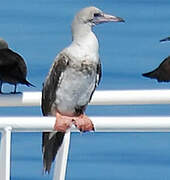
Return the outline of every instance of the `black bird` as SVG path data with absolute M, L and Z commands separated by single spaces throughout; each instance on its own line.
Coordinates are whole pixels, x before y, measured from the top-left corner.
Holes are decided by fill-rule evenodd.
M 169 41 L 170 41 L 170 37 L 166 37 L 168 38 L 161 39 L 160 42 Z
M 58 131 L 57 133 L 55 132 L 49 133 L 44 131 L 42 141 L 43 159 L 44 171 L 49 173 L 50 171 L 51 165 L 55 158 L 57 152 L 63 140 L 65 132 L 73 123 L 80 131 L 84 131 L 95 130 L 91 121 L 84 113 L 88 103 L 91 99 L 93 93 L 98 85 L 100 81 L 101 73 L 101 65 L 98 51 L 99 47 L 98 41 L 95 35 L 92 31 L 93 26 L 101 23 L 110 22 L 125 22 L 122 18 L 110 15 L 104 13 L 99 9 L 95 7 L 89 7 L 81 10 L 75 17 L 72 24 L 72 43 L 66 48 L 59 53 L 56 58 L 44 83 L 42 94 L 42 111 L 44 116 L 56 116 L 56 121 L 54 129 Z
M 146 77 L 148 77 L 152 79 L 157 79 L 158 82 L 169 82 L 170 80 L 170 56 L 168 56 L 168 57 L 164 59 L 160 65 L 156 69 L 152 71 L 147 73 L 143 73 L 142 75 Z M 169 41 L 170 41 L 170 37 L 166 37 L 168 38 L 161 39 L 160 42 Z
M 158 82 L 169 82 L 170 80 L 170 56 L 168 56 L 159 66 L 159 67 L 152 71 L 147 73 L 143 73 L 142 75 L 146 77 L 148 77 L 152 79 L 157 79 Z
M 1 38 L 0 39 L 0 93 L 2 93 L 2 84 L 5 83 L 13 84 L 14 86 L 14 91 L 11 93 L 16 93 L 17 84 L 24 84 L 28 86 L 32 86 L 35 87 L 35 86 L 26 80 L 27 70 L 27 68 L 23 58 L 20 55 L 8 48 L 8 45 L 6 41 Z

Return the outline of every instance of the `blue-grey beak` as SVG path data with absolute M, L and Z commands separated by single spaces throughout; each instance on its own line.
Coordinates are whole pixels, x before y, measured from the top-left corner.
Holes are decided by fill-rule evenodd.
M 110 22 L 125 22 L 125 20 L 120 17 L 115 16 L 107 14 L 102 14 L 102 15 L 95 17 L 94 16 L 93 22 L 94 24 L 98 24 Z

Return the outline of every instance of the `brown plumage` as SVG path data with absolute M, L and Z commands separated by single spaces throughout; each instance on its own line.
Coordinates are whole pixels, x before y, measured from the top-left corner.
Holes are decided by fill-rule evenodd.
M 2 39 L 0 37 L 0 93 L 2 93 L 2 84 L 5 83 L 13 84 L 15 87 L 13 92 L 11 93 L 16 93 L 17 84 L 23 84 L 29 86 L 35 86 L 26 80 L 27 70 L 27 68 L 23 58 L 20 55 L 8 48 L 8 44 Z
M 170 80 L 170 56 L 168 56 L 159 66 L 159 67 L 152 71 L 147 73 L 143 73 L 142 75 L 146 77 L 148 77 L 152 79 L 157 79 L 158 82 L 169 82 Z

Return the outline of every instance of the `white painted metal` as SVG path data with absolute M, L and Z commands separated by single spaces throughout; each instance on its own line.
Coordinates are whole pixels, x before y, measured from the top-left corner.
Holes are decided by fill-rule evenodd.
M 41 92 L 24 92 L 21 94 L 0 94 L 0 107 L 19 106 L 40 106 L 41 98 Z
M 1 139 L 0 156 L 0 180 L 10 180 L 10 161 L 11 145 L 11 129 L 12 131 L 11 127 L 5 127 L 3 131 L 2 130 Z
M 10 154 L 11 134 L 11 130 L 17 132 L 33 132 L 52 131 L 54 126 L 55 121 L 55 117 L 0 117 L 0 130 L 2 133 L 1 139 L 0 156 L 0 179 L 6 180 L 10 180 Z M 168 117 L 91 117 L 92 120 L 95 127 L 95 132 L 170 132 L 170 116 Z M 134 105 L 141 104 L 170 104 L 170 90 L 123 90 L 119 91 L 96 91 L 93 96 L 92 100 L 90 104 L 93 105 Z M 17 95 L 10 94 L 6 94 L 0 95 L 0 107 L 15 106 L 41 106 L 41 92 L 25 92 L 22 94 L 15 94 Z M 65 180 L 65 175 L 70 138 L 70 132 L 68 132 L 65 137 L 64 142 L 57 155 L 56 159 L 56 165 L 54 171 L 54 176 L 53 180 Z M 77 131 L 75 127 L 71 127 L 71 132 Z
M 11 134 L 11 130 L 16 132 L 20 131 L 24 132 L 41 131 L 52 131 L 55 123 L 55 117 L 0 117 L 0 131 L 2 131 L 1 143 L 0 154 L 0 179 L 6 180 L 10 180 L 10 154 Z M 95 127 L 95 132 L 170 132 L 170 117 L 131 117 L 90 117 Z M 69 147 L 70 137 L 70 132 L 68 132 L 65 137 L 64 142 L 58 153 L 56 160 L 56 164 L 55 166 L 53 180 L 64 180 L 65 176 L 67 161 Z M 71 131 L 76 131 L 75 127 L 71 127 Z
M 92 98 L 90 105 L 120 105 L 149 104 L 170 104 L 170 90 L 118 90 L 110 91 L 106 90 L 108 91 L 95 91 L 95 92 Z M 0 105 L 1 107 L 10 106 L 40 106 L 41 102 L 41 92 L 25 92 L 22 94 L 18 94 L 14 95 L 8 94 L 0 95 Z
M 55 117 L 0 117 L 0 131 L 4 129 L 6 127 L 12 127 L 13 132 L 37 132 L 48 131 L 52 131 L 55 123 Z
M 117 116 L 119 117 L 90 117 L 95 127 L 95 132 L 170 132 L 170 116 L 164 116 L 154 117 L 156 116 L 143 117 L 139 116 L 135 117 L 134 116 L 130 117 L 121 117 Z M 13 132 L 37 132 L 48 131 L 52 131 L 55 123 L 55 117 L 0 117 L 0 132 L 1 130 L 2 132 L 5 127 L 11 127 Z M 71 129 L 72 133 L 78 130 L 73 126 Z
M 56 157 L 54 171 L 53 180 L 64 180 L 65 178 L 67 163 L 69 149 L 70 139 L 70 129 L 65 135 L 63 142 L 58 152 Z
M 170 90 L 118 90 L 110 91 L 106 90 L 108 91 L 96 91 L 93 96 L 90 104 L 93 105 L 128 105 L 147 104 L 170 104 Z

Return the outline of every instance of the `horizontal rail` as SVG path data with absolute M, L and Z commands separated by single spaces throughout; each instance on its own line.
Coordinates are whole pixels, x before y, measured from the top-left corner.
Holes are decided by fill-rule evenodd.
M 95 91 L 95 92 L 92 98 L 90 105 L 128 105 L 147 104 L 170 104 L 170 90 L 115 90 L 109 91 L 111 90 L 107 90 L 103 91 Z M 4 94 L 0 95 L 0 107 L 15 106 L 40 106 L 41 104 L 41 92 L 24 92 L 21 94 Z
M 0 130 L 2 134 L 1 138 L 0 151 L 0 179 L 6 180 L 10 180 L 10 160 L 11 138 L 11 132 L 37 132 L 52 131 L 55 123 L 55 117 L 0 117 Z M 95 128 L 95 132 L 170 132 L 170 116 L 157 117 L 153 116 L 147 117 L 129 117 L 122 117 L 90 117 L 93 123 Z M 150 104 L 170 104 L 170 90 L 123 90 L 119 91 L 96 91 L 93 96 L 90 105 L 127 105 Z M 41 92 L 24 92 L 21 94 L 0 94 L 0 107 L 29 106 L 41 106 Z M 56 158 L 56 162 L 53 179 L 61 180 L 65 180 L 65 175 L 70 139 L 70 131 L 68 130 L 65 137 L 61 147 Z M 79 132 L 73 125 L 71 128 L 71 132 Z
M 149 117 L 138 117 L 131 116 L 133 117 L 91 117 L 91 119 L 93 123 L 95 128 L 95 132 L 170 132 L 170 116 L 163 116 L 157 117 L 153 116 Z M 55 123 L 55 118 L 53 117 L 0 117 L 0 132 L 1 130 L 2 132 L 5 127 L 11 127 L 13 132 L 37 132 L 48 131 L 52 131 Z M 70 130 L 74 132 L 78 130 L 77 129 L 73 126 Z
M 41 98 L 41 92 L 24 92 L 21 94 L 0 94 L 0 107 L 7 107 L 12 106 L 10 107 L 19 106 L 40 106 Z

